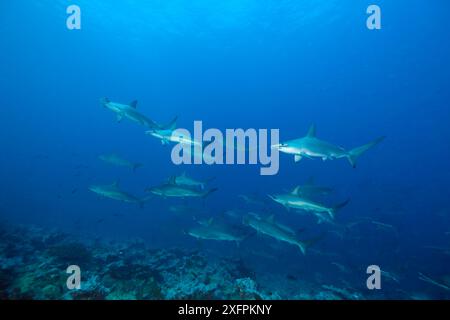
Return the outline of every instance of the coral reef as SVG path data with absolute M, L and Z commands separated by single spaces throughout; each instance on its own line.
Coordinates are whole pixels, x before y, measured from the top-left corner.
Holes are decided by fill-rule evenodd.
M 47 231 L 39 228 L 20 226 L 2 226 L 0 236 L 0 299 L 54 299 L 81 300 L 188 299 L 280 299 L 277 294 L 268 293 L 260 289 L 252 277 L 252 273 L 240 260 L 226 259 L 210 259 L 200 252 L 183 250 L 179 248 L 153 250 L 148 248 L 141 241 L 132 241 L 125 243 L 102 244 L 98 239 L 94 241 L 76 239 L 56 231 Z M 69 265 L 78 265 L 81 270 L 81 289 L 69 290 L 66 285 L 68 275 L 65 271 Z
M 315 276 L 277 272 L 257 271 L 253 269 L 240 257 L 226 257 L 214 254 L 208 251 L 188 250 L 179 247 L 159 249 L 149 248 L 142 240 L 134 240 L 123 242 L 115 242 L 97 238 L 93 239 L 79 238 L 57 231 L 28 226 L 0 225 L 0 299 L 28 299 L 51 300 L 55 299 L 76 300 L 141 300 L 192 299 L 269 300 L 285 299 L 302 300 L 342 300 L 383 299 L 387 296 L 383 294 L 354 289 L 350 283 L 338 278 L 334 281 L 323 277 L 323 272 L 313 271 Z M 66 283 L 70 275 L 66 271 L 69 265 L 78 265 L 81 271 L 81 284 L 79 289 L 68 289 Z M 396 290 L 394 298 L 410 299 L 424 296 L 421 292 L 411 296 L 407 292 Z

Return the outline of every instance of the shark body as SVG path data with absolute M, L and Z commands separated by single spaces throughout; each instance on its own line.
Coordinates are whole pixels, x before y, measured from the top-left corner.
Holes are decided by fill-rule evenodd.
M 249 226 L 255 230 L 259 233 L 264 234 L 275 239 L 297 246 L 301 250 L 302 254 L 306 254 L 306 249 L 313 243 L 309 242 L 305 242 L 298 240 L 296 236 L 293 232 L 282 227 L 278 224 L 274 222 L 273 216 L 266 219 L 264 219 L 255 214 L 249 214 L 243 218 L 243 223 Z
M 187 234 L 197 239 L 209 240 L 226 241 L 233 241 L 238 244 L 250 235 L 244 230 L 240 227 L 229 225 L 225 223 L 217 221 L 213 218 L 206 220 L 200 220 L 196 222 L 200 225 L 187 231 Z
M 151 130 L 164 130 L 168 128 L 171 128 L 176 121 L 177 118 L 167 125 L 161 125 L 157 123 L 149 118 L 145 116 L 137 110 L 137 101 L 135 100 L 128 104 L 124 104 L 110 101 L 108 98 L 102 98 L 100 101 L 103 106 L 117 114 L 117 121 L 120 122 L 125 118 L 126 118 L 134 122 L 138 123 L 147 127 Z
M 140 163 L 134 163 L 122 158 L 116 154 L 104 154 L 106 155 L 101 155 L 100 154 L 99 159 L 110 164 L 118 166 L 122 166 L 130 168 L 133 170 L 135 170 L 143 165 Z
M 323 204 L 310 199 L 299 195 L 299 187 L 296 187 L 291 193 L 283 194 L 269 195 L 269 197 L 278 203 L 282 205 L 287 209 L 301 210 L 312 213 L 318 217 L 319 221 L 323 221 L 334 220 L 336 212 L 343 207 L 348 204 L 349 200 L 335 206 L 329 207 Z
M 306 136 L 301 138 L 287 141 L 278 145 L 272 146 L 281 152 L 294 155 L 295 162 L 299 162 L 303 158 L 320 158 L 323 160 L 331 160 L 343 158 L 347 158 L 350 163 L 353 167 L 356 167 L 357 161 L 362 154 L 382 141 L 386 137 L 380 137 L 369 143 L 348 151 L 344 148 L 323 140 L 317 138 L 315 125 L 312 124 Z
M 185 172 L 181 173 L 183 174 L 174 177 L 175 182 L 178 186 L 179 185 L 191 187 L 205 189 L 207 184 L 208 183 L 213 179 L 210 179 L 202 181 L 194 179 L 188 176 L 187 176 Z
M 146 191 L 165 198 L 167 197 L 190 198 L 204 198 L 217 190 L 217 188 L 213 188 L 208 190 L 201 190 L 197 188 L 194 188 L 182 185 L 178 185 L 173 177 L 166 183 L 159 186 L 147 188 Z
M 93 185 L 89 187 L 89 190 L 103 197 L 104 197 L 124 202 L 133 203 L 137 203 L 141 208 L 148 199 L 147 197 L 142 199 L 132 195 L 119 189 L 118 183 L 114 182 L 113 184 L 109 185 Z

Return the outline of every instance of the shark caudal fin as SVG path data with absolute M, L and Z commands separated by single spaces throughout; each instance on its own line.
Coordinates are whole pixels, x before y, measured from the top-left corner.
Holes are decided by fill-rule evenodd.
M 100 101 L 101 105 L 105 107 L 110 101 L 108 98 L 104 97 L 99 99 L 101 100 Z
M 325 236 L 325 234 L 323 234 L 319 236 L 318 237 L 303 241 L 297 241 L 297 245 L 300 249 L 303 255 L 306 255 L 306 250 L 310 247 L 314 245 L 318 242 L 322 240 Z
M 135 109 L 137 108 L 138 101 L 136 100 L 132 100 L 134 101 L 130 102 L 129 106 Z
M 330 209 L 329 214 L 332 219 L 334 219 L 337 212 L 341 209 L 345 207 L 350 201 L 350 199 L 347 199 L 347 200 L 335 206 Z
M 165 125 L 161 126 L 161 129 L 166 130 L 173 130 L 177 129 L 177 124 L 178 116 L 176 116 L 171 122 Z
M 207 187 L 205 186 L 210 183 L 216 179 L 216 177 L 212 177 L 210 178 L 209 178 L 203 181 L 201 185 L 202 190 L 203 189 Z
M 202 198 L 206 198 L 207 197 L 214 192 L 218 190 L 218 188 L 213 188 L 211 189 L 206 191 L 202 196 Z
M 133 171 L 137 171 L 135 170 L 143 166 L 143 164 L 139 163 L 134 163 L 132 167 Z
M 140 208 L 143 209 L 146 202 L 152 198 L 152 195 L 147 195 L 149 196 L 145 196 L 145 197 L 140 199 L 138 203 Z
M 353 149 L 349 151 L 347 157 L 350 163 L 354 168 L 356 167 L 357 159 L 364 153 L 368 150 L 376 145 L 385 139 L 385 137 L 383 136 L 369 143 L 359 147 Z

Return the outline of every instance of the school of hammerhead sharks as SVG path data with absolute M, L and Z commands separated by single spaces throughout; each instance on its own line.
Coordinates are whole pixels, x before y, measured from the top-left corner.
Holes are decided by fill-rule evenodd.
M 252 230 L 258 233 L 298 247 L 302 254 L 306 254 L 307 248 L 320 240 L 322 236 L 306 240 L 299 240 L 296 230 L 275 220 L 274 215 L 265 216 L 254 212 L 238 212 L 234 210 L 228 210 L 224 215 L 238 220 L 238 224 L 225 223 L 223 219 L 213 217 L 204 220 L 196 219 L 196 226 L 186 231 L 188 235 L 200 240 L 232 241 L 238 244 L 249 236 L 248 230 Z M 107 185 L 93 185 L 89 187 L 91 191 L 103 197 L 125 202 L 134 203 L 142 207 L 146 201 L 155 195 L 164 198 L 197 198 L 204 199 L 218 188 L 207 188 L 209 180 L 201 181 L 184 174 L 171 177 L 163 184 L 144 190 L 150 195 L 140 198 L 121 190 L 117 182 Z M 317 138 L 315 126 L 311 125 L 306 136 L 271 146 L 282 153 L 293 155 L 295 162 L 299 162 L 302 158 L 330 160 L 346 158 L 354 168 L 359 157 L 367 151 L 382 141 L 385 137 L 380 137 L 371 142 L 359 147 L 349 150 Z M 336 213 L 348 204 L 349 200 L 330 207 L 317 199 L 330 194 L 333 189 L 316 185 L 311 178 L 303 185 L 295 187 L 292 191 L 272 195 L 268 197 L 289 211 L 301 212 L 312 215 L 317 218 L 317 222 L 335 224 Z M 177 118 L 164 125 L 159 124 L 139 112 L 137 108 L 137 100 L 127 104 L 113 102 L 106 98 L 100 100 L 102 106 L 115 113 L 119 122 L 125 119 L 141 124 L 147 128 L 146 134 L 161 140 L 162 144 L 179 143 L 194 145 L 196 141 L 183 139 L 173 133 L 177 128 Z M 100 160 L 118 166 L 130 167 L 134 171 L 143 164 L 130 162 L 116 154 L 99 155 Z M 248 204 L 261 204 L 262 200 L 246 195 L 239 195 Z M 172 205 L 170 210 L 177 211 L 184 209 Z

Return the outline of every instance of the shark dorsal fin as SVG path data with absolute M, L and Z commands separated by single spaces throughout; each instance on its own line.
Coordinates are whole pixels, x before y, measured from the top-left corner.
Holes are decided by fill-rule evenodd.
M 271 223 L 275 222 L 274 221 L 274 214 L 271 214 L 271 215 L 267 217 L 267 221 Z
M 298 195 L 299 194 L 300 186 L 296 186 L 292 192 L 290 193 L 293 195 Z
M 137 108 L 138 101 L 136 100 L 132 101 L 129 105 L 131 107 L 135 109 Z
M 306 184 L 307 185 L 313 185 L 315 184 L 314 179 L 314 178 L 315 177 L 311 176 L 307 179 Z
M 315 124 L 312 124 L 309 129 L 307 135 L 307 137 L 316 137 L 316 128 Z

